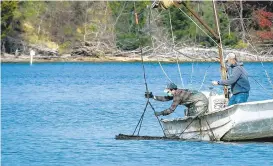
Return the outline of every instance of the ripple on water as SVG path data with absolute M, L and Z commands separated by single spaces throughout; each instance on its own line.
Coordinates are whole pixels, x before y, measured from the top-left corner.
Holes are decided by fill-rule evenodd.
M 115 140 L 114 136 L 120 133 L 131 134 L 144 108 L 146 101 L 143 96 L 145 89 L 142 72 L 142 66 L 138 63 L 44 63 L 31 66 L 27 64 L 2 64 L 2 165 L 9 165 L 98 165 L 148 165 L 238 165 L 273 165 L 273 143 L 219 143 L 184 141 L 131 141 Z M 205 71 L 211 64 L 207 78 L 204 83 L 203 90 L 208 90 L 211 80 L 219 80 L 219 66 L 215 63 L 194 63 L 195 69 L 191 79 L 191 63 L 184 63 L 180 65 L 184 82 L 187 88 L 199 88 Z M 155 94 L 163 95 L 163 89 L 167 81 L 158 64 L 149 63 L 145 65 L 147 73 L 147 80 L 150 90 Z M 163 135 L 150 107 L 144 117 L 141 135 Z M 245 66 L 250 74 L 272 93 L 268 82 L 260 65 L 256 63 L 247 63 Z M 262 100 L 271 98 L 253 81 L 251 82 L 252 89 L 249 100 Z M 180 85 L 180 78 L 175 64 L 162 64 L 165 70 L 173 81 Z M 170 106 L 170 102 L 162 103 L 151 101 L 157 111 L 162 110 Z M 273 63 L 264 63 L 269 74 L 273 79 Z M 178 117 L 183 116 L 183 108 L 179 107 L 170 117 Z M 221 91 L 217 86 L 214 90 Z

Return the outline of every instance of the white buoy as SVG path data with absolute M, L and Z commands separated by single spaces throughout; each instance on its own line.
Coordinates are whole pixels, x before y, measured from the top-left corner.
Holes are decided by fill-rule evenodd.
M 35 51 L 31 49 L 30 52 L 30 65 L 32 65 L 33 59 L 34 54 L 35 56 Z

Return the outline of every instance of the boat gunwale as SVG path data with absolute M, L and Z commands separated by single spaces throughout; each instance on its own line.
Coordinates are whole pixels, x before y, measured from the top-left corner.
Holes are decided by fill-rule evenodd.
M 200 116 L 200 118 L 213 114 L 214 114 L 225 111 L 230 110 L 233 108 L 235 108 L 235 109 L 240 106 L 250 105 L 259 104 L 269 103 L 272 102 L 273 104 L 273 99 L 268 99 L 270 100 L 254 101 L 242 103 L 237 104 L 226 107 L 222 109 L 206 113 L 205 114 Z M 180 120 L 184 121 L 195 118 L 195 116 L 188 116 L 186 117 L 177 118 L 169 119 L 161 119 L 161 122 L 166 123 L 166 122 L 177 121 L 182 121 Z

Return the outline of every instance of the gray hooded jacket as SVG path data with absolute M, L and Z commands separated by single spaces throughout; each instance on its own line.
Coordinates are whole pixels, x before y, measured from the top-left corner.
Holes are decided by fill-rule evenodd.
M 230 66 L 231 70 L 231 74 L 228 78 L 227 80 L 222 80 L 218 82 L 220 85 L 231 86 L 232 95 L 233 94 L 244 93 L 248 93 L 250 90 L 250 86 L 248 78 L 248 75 L 246 71 L 243 67 L 243 63 L 235 63 L 237 64 L 233 65 Z

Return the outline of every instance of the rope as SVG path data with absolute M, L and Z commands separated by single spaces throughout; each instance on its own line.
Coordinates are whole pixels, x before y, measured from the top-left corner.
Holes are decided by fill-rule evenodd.
M 171 17 L 170 10 L 168 10 L 169 17 L 171 30 L 172 40 L 172 45 L 173 43 L 172 49 L 174 46 L 174 38 L 172 26 L 172 22 Z
M 178 137 L 180 138 L 183 133 L 184 133 L 187 128 L 188 130 L 188 128 L 197 117 L 198 119 L 198 116 L 197 116 L 192 119 L 192 120 L 186 127 L 179 135 Z
M 198 91 L 200 91 L 202 88 L 204 84 L 207 74 L 208 70 L 211 66 L 210 64 L 209 66 L 205 72 L 205 74 L 203 78 L 203 80 L 200 87 Z
M 181 12 L 189 18 L 198 28 L 212 40 L 218 47 L 223 48 L 221 47 L 220 47 L 216 41 L 207 33 L 196 23 L 193 19 L 180 8 L 178 8 Z
M 182 86 L 182 88 L 184 88 L 184 84 L 182 76 L 180 69 L 180 66 L 178 60 L 179 62 L 178 55 L 179 54 L 176 54 L 177 64 L 179 73 Z
M 194 69 L 194 63 L 192 63 L 192 67 L 191 70 L 192 68 L 191 73 L 190 80 L 190 84 L 192 87 L 192 80 Z
M 261 86 L 264 91 L 270 96 L 272 96 L 273 99 L 273 94 L 272 94 L 269 92 L 268 91 L 265 87 L 261 84 L 253 77 L 248 76 L 251 78 L 260 86 Z
M 178 54 L 176 54 L 177 65 L 178 69 L 181 82 L 182 88 L 184 88 L 184 85 L 182 76 L 180 68 L 178 61 L 179 61 L 178 56 Z M 173 44 L 172 47 L 172 51 L 174 48 L 174 37 L 173 32 L 172 23 L 170 11 L 169 9 L 168 12 L 169 10 L 168 14 L 169 12 L 170 25 L 171 29 L 172 39 Z
M 205 120 L 209 128 L 210 132 L 211 132 L 213 137 L 212 141 L 216 141 L 216 138 L 208 122 L 206 118 L 205 119 Z
M 195 119 L 199 118 L 199 116 L 203 114 L 206 110 L 204 110 L 202 111 L 193 117 L 192 120 L 185 128 L 181 133 L 180 132 L 178 137 L 180 138 L 181 136 L 185 131 L 185 130 L 189 129 L 188 128 L 192 123 Z
M 169 78 L 167 74 L 163 68 L 158 58 L 157 59 L 159 64 L 161 68 L 161 69 L 169 81 L 172 82 L 170 78 Z
M 141 55 L 140 53 L 141 56 L 142 66 L 144 81 L 147 94 L 148 93 L 149 93 L 148 87 L 146 79 L 146 74 L 145 70 L 143 57 L 142 54 L 142 47 L 141 49 Z
M 272 89 L 273 89 L 273 85 L 270 77 L 267 71 L 264 66 L 263 62 L 261 60 L 260 62 L 267 78 L 269 83 L 270 84 Z M 249 43 L 251 47 L 255 50 L 257 54 L 260 54 L 258 52 L 251 43 Z M 256 56 L 258 60 L 260 58 L 257 56 Z
M 159 118 L 156 116 L 155 116 L 157 119 L 159 123 L 165 137 L 166 137 L 166 135 L 163 128 L 161 123 L 160 122 Z M 154 112 L 155 114 L 155 109 L 154 108 L 150 102 L 148 102 L 150 106 Z M 168 130 L 166 131 L 170 132 Z M 169 133 L 169 134 L 170 134 L 171 133 Z
M 251 78 L 259 85 L 264 89 L 267 94 L 273 97 L 273 93 L 272 95 L 269 91 L 268 93 L 268 90 L 261 85 L 254 77 L 255 76 L 250 76 L 246 75 L 246 76 Z M 242 74 L 244 74 L 244 73 L 241 68 L 237 68 L 241 71 Z
M 142 123 L 142 120 L 146 111 L 147 105 L 148 107 L 148 102 L 147 102 L 143 112 L 137 124 L 137 126 L 136 126 L 134 131 L 132 135 L 134 135 L 136 131 L 138 126 L 139 126 L 140 122 Z M 139 135 L 139 132 L 138 133 Z
M 136 130 L 138 127 L 139 126 L 138 134 L 139 136 L 140 129 L 141 129 L 144 116 L 145 113 L 147 109 L 148 104 L 150 105 L 154 112 L 155 115 L 155 110 L 149 100 L 149 98 L 147 98 L 147 100 L 146 105 L 138 123 L 133 133 L 134 136 Z M 143 72 L 144 80 L 145 84 L 146 92 L 149 93 L 149 91 L 146 78 L 146 74 L 145 70 L 143 57 L 142 52 L 143 54 L 142 46 L 140 43 L 141 51 L 141 55 L 140 53 L 141 59 Z M 137 26 L 138 31 L 137 32 L 138 40 L 140 40 L 139 37 L 139 33 L 138 35 L 139 30 L 139 26 L 138 21 L 136 9 L 135 2 L 134 3 L 134 9 L 135 15 L 135 19 Z M 160 122 L 159 118 L 156 116 L 158 122 L 160 126 L 165 137 L 166 137 L 164 130 L 161 123 Z
M 255 47 L 252 45 L 253 41 L 250 35 L 249 36 L 249 31 L 246 26 L 244 22 L 243 21 L 243 25 L 244 27 L 247 32 L 248 37 L 249 37 L 251 42 L 248 42 L 249 44 L 256 53 L 259 54 Z M 273 90 L 273 84 L 269 75 L 267 71 L 264 66 L 263 62 L 260 60 L 260 62 L 262 66 L 268 80 L 268 81 L 270 84 Z M 236 7 L 236 9 L 240 15 L 240 12 L 238 8 L 236 3 L 234 3 Z M 261 59 L 257 56 L 256 54 L 256 58 L 259 59 Z M 245 39 L 248 41 L 250 40 Z
M 190 59 L 194 59 L 198 60 L 198 58 L 193 58 L 186 55 L 175 49 L 174 48 L 174 39 L 172 27 L 172 24 L 170 12 L 169 10 L 169 15 L 171 30 L 172 38 L 173 46 L 172 44 L 172 49 L 181 54 Z M 184 84 L 182 76 L 181 71 L 179 64 L 179 59 L 177 53 L 176 55 L 176 60 L 178 68 L 178 70 L 182 86 L 184 89 Z M 157 57 L 157 60 L 159 64 L 162 71 L 166 77 L 170 82 L 173 82 L 167 74 L 164 69 L 161 63 Z M 183 10 L 179 8 L 185 15 L 195 23 L 197 27 L 198 27 L 207 35 L 218 45 L 211 37 L 196 24 L 196 22 L 189 17 Z M 192 78 L 193 70 L 192 68 L 191 81 L 191 85 L 192 83 Z M 149 25 L 150 23 L 150 14 L 149 16 Z M 150 12 L 149 15 L 151 12 L 150 10 Z M 200 61 L 200 58 L 199 59 Z
M 154 43 L 151 36 L 151 25 L 150 27 L 151 21 L 151 15 L 153 18 L 151 7 L 148 8 L 150 9 L 149 16 L 149 27 L 150 31 L 149 29 L 150 34 L 151 42 L 152 40 L 153 49 L 154 51 Z M 161 64 L 161 63 L 157 57 L 158 64 L 159 62 L 160 67 L 164 74 L 171 83 L 172 81 L 168 76 L 163 67 Z

